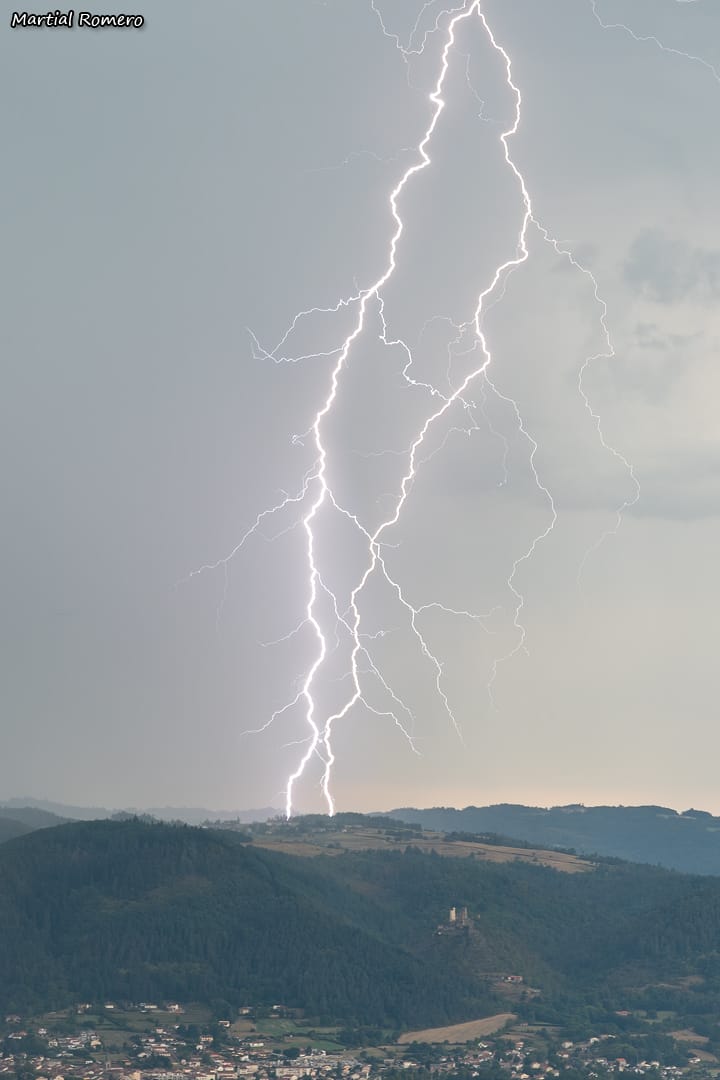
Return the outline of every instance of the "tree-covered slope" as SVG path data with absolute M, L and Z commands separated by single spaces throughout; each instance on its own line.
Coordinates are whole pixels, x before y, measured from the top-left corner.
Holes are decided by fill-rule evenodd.
M 586 873 L 567 874 L 525 861 L 494 863 L 474 858 L 445 858 L 408 847 L 404 852 L 360 851 L 306 858 L 258 849 L 233 832 L 130 821 L 81 822 L 40 831 L 4 844 L 0 850 L 0 1009 L 22 1011 L 86 1000 L 197 1000 L 235 1005 L 282 1002 L 320 1018 L 393 1027 L 432 1025 L 507 1010 L 508 998 L 496 996 L 491 975 L 518 974 L 542 994 L 512 1004 L 545 1023 L 603 1002 L 608 1009 L 624 1008 L 631 997 L 651 1001 L 653 1008 L 665 1007 L 655 998 L 681 992 L 685 976 L 692 975 L 692 1010 L 706 1016 L 720 1011 L 720 880 L 607 861 Z M 469 908 L 468 927 L 438 934 L 450 906 Z
M 35 833 L 4 845 L 0 853 L 0 1007 L 22 1009 L 77 1000 L 178 998 L 182 1000 L 279 1001 L 307 1008 L 311 1013 L 400 1026 L 416 1019 L 432 1022 L 476 1010 L 482 1003 L 471 979 L 460 979 L 392 941 L 372 903 L 357 892 L 348 897 L 344 884 L 322 873 L 318 863 L 251 849 L 232 834 L 200 829 L 126 822 L 81 822 Z

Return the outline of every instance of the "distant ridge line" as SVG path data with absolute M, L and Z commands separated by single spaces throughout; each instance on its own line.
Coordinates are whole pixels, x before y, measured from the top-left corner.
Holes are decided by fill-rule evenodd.
M 0 814 L 7 810 L 9 814 L 18 809 L 35 809 L 59 816 L 67 820 L 100 820 L 110 818 L 119 813 L 125 813 L 151 816 L 163 821 L 183 821 L 189 824 L 198 825 L 208 821 L 239 820 L 243 823 L 266 820 L 282 813 L 279 809 L 274 807 L 240 810 L 214 810 L 203 807 L 176 807 L 172 806 L 144 807 L 125 806 L 112 808 L 95 806 L 78 806 L 38 798 L 31 796 L 16 796 L 0 800 Z
M 445 807 L 422 809 L 407 807 L 388 811 L 387 816 L 432 830 L 474 833 L 492 832 L 548 848 L 560 848 L 586 855 L 599 855 L 655 865 L 697 874 L 720 875 L 720 818 L 706 811 L 690 809 L 681 812 L 669 807 L 649 805 L 627 806 L 588 806 L 580 804 L 543 808 L 506 803 L 482 807 L 470 806 L 460 809 Z

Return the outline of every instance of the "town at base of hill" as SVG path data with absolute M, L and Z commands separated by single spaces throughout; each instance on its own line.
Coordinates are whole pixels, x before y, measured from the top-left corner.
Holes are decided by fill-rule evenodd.
M 384 818 L 342 815 L 250 826 L 192 827 L 135 820 L 76 822 L 33 831 L 0 845 L 0 1014 L 5 1020 L 1 1069 L 22 1079 L 60 1074 L 50 1061 L 86 1068 L 184 1073 L 183 1056 L 219 1076 L 224 1071 L 210 1053 L 227 1054 L 231 1075 L 248 1075 L 255 1051 L 268 1049 L 267 1069 L 352 1070 L 360 1052 L 371 1055 L 365 1065 L 392 1073 L 402 1053 L 406 1071 L 512 1074 L 514 1054 L 527 1050 L 513 1076 L 629 1069 L 712 1070 L 720 1051 L 720 880 L 601 858 L 585 859 L 487 835 L 434 833 Z M 456 1055 L 436 1061 L 425 1039 L 460 1038 L 491 1056 L 470 1062 Z M 509 1034 L 472 1026 L 478 1018 L 508 1017 Z M 170 1017 L 146 1029 L 155 1004 Z M 310 1063 L 307 1048 L 338 1059 Z M 371 1049 L 395 1045 L 392 1055 Z

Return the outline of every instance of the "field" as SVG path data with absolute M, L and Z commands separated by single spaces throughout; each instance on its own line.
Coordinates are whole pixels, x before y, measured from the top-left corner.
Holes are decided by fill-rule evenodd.
M 708 1037 L 700 1035 L 692 1029 L 682 1029 L 669 1032 L 673 1038 L 679 1041 L 689 1043 L 696 1046 L 702 1046 L 706 1044 L 710 1041 Z
M 502 1013 L 496 1015 L 476 1020 L 449 1026 L 404 1033 L 398 1040 L 399 1044 L 404 1045 L 414 1042 L 441 1043 L 462 1043 L 495 1033 L 508 1023 L 518 1018 L 512 1013 Z
M 325 1028 L 311 1027 L 306 1022 L 273 1017 L 268 1017 L 250 1021 L 237 1021 L 232 1028 L 233 1033 L 243 1036 L 252 1032 L 269 1046 L 279 1050 L 294 1044 L 300 1046 L 311 1046 L 315 1049 L 330 1051 L 337 1051 L 343 1047 L 332 1039 L 337 1030 L 336 1027 Z M 242 1024 L 247 1025 L 244 1030 L 240 1029 Z
M 257 835 L 252 839 L 255 846 L 288 854 L 307 857 L 340 854 L 344 851 L 378 850 L 403 851 L 409 845 L 425 853 L 434 852 L 443 857 L 472 858 L 493 862 L 503 862 L 518 860 L 546 866 L 569 873 L 582 872 L 592 869 L 592 863 L 576 856 L 554 851 L 488 844 L 472 841 L 448 841 L 440 834 L 425 832 L 420 837 L 409 839 L 392 837 L 377 829 L 368 828 L 306 834 L 295 840 L 287 836 Z

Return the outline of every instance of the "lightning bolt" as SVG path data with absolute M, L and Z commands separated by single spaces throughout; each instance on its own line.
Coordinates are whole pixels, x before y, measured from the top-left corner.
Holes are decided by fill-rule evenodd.
M 503 299 L 510 276 L 529 260 L 528 233 L 533 229 L 587 279 L 600 312 L 599 319 L 605 344 L 601 351 L 582 360 L 576 386 L 604 449 L 622 464 L 633 482 L 633 493 L 618 507 L 614 527 L 603 534 L 591 551 L 619 528 L 623 512 L 639 499 L 640 489 L 631 463 L 605 439 L 599 414 L 594 410 L 583 382 L 593 362 L 616 356 L 607 323 L 607 307 L 594 276 L 537 218 L 526 181 L 512 156 L 509 144 L 521 125 L 522 95 L 514 80 L 510 55 L 495 37 L 479 0 L 469 0 L 438 13 L 431 28 L 420 35 L 421 20 L 432 3 L 423 5 L 406 45 L 387 29 L 374 0 L 370 4 L 384 35 L 394 42 L 408 69 L 411 58 L 422 53 L 431 37 L 442 28 L 443 42 L 435 84 L 429 96 L 431 117 L 409 164 L 387 197 L 393 225 L 382 273 L 369 285 L 329 306 L 299 311 L 275 347 L 265 349 L 251 332 L 254 357 L 279 364 L 321 358 L 332 360 L 327 393 L 306 432 L 292 437 L 294 445 L 312 444 L 313 463 L 305 473 L 299 491 L 283 496 L 258 514 L 231 552 L 223 559 L 203 565 L 190 576 L 227 566 L 266 521 L 289 510 L 296 510 L 291 527 L 304 530 L 307 573 L 307 599 L 302 620 L 278 642 L 309 630 L 315 644 L 314 658 L 300 680 L 294 696 L 249 734 L 266 731 L 280 716 L 302 708 L 307 736 L 291 743 L 304 748 L 285 786 L 285 815 L 293 814 L 294 790 L 314 757 L 322 763 L 321 792 L 329 815 L 336 811 L 331 786 L 335 757 L 333 739 L 334 726 L 360 705 L 378 717 L 391 719 L 417 754 L 412 711 L 386 679 L 371 653 L 372 643 L 388 631 L 369 633 L 362 628 L 361 597 L 372 576 L 379 574 L 392 591 L 423 658 L 433 672 L 437 697 L 451 726 L 461 739 L 463 735 L 444 686 L 444 665 L 428 645 L 420 624 L 426 612 L 440 612 L 452 618 L 469 620 L 489 634 L 487 622 L 498 609 L 480 614 L 444 605 L 439 600 L 415 603 L 388 569 L 384 553 L 392 546 L 388 536 L 398 524 L 421 466 L 442 450 L 449 436 L 459 431 L 470 437 L 479 427 L 475 402 L 468 396 L 476 387 L 481 397 L 480 414 L 503 445 L 501 485 L 507 481 L 508 439 L 492 428 L 485 412 L 488 391 L 512 409 L 517 429 L 529 448 L 528 463 L 537 489 L 548 509 L 547 522 L 512 564 L 506 583 L 511 600 L 513 646 L 493 662 L 487 690 L 494 705 L 493 686 L 500 667 L 526 648 L 526 630 L 522 621 L 524 598 L 518 586 L 519 572 L 553 531 L 558 515 L 552 494 L 540 476 L 536 462 L 538 444 L 524 422 L 517 402 L 500 390 L 488 372 L 493 358 L 483 325 L 488 312 Z M 514 101 L 512 123 L 498 135 L 505 163 L 519 194 L 523 210 L 511 255 L 498 265 L 479 294 L 474 312 L 465 324 L 452 324 L 457 334 L 447 347 L 446 391 L 413 376 L 413 351 L 405 341 L 388 339 L 382 291 L 395 272 L 398 247 L 405 228 L 400 207 L 404 191 L 413 178 L 431 165 L 429 148 L 446 104 L 443 93 L 460 23 L 476 17 L 505 69 L 506 85 Z M 401 374 L 408 386 L 427 395 L 432 408 L 406 449 L 379 451 L 403 455 L 408 460 L 390 512 L 374 529 L 367 526 L 334 495 L 328 475 L 329 454 L 324 438 L 324 424 L 334 408 L 351 351 L 373 317 L 378 321 L 382 346 L 402 348 L 407 359 Z M 316 534 L 320 512 L 332 512 L 345 518 L 363 540 L 368 557 L 365 568 L 352 590 L 345 611 L 321 575 L 316 552 Z M 304 319 L 337 314 L 345 309 L 355 315 L 350 332 L 330 349 L 295 356 L 287 348 L 293 334 Z M 349 669 L 341 678 L 351 684 L 342 704 L 323 720 L 318 713 L 315 687 L 331 650 L 338 647 L 342 635 L 350 647 Z M 426 442 L 456 406 L 464 410 L 469 426 L 451 428 L 434 451 L 426 452 Z M 453 387 L 452 369 L 454 356 L 478 354 L 474 367 Z M 370 703 L 362 685 L 370 675 L 391 703 L 385 710 Z M 320 596 L 330 601 L 334 619 L 332 634 L 319 612 Z M 470 82 L 468 54 L 456 53 L 465 63 L 466 82 L 482 107 L 482 100 Z M 453 351 L 468 335 L 472 343 L 460 353 Z M 591 0 L 593 13 L 604 28 L 596 9 L 596 0 Z
M 703 58 L 666 45 L 654 35 L 639 35 L 624 23 L 605 23 L 597 10 L 597 0 L 590 0 L 593 16 L 603 30 L 619 30 L 625 33 L 639 43 L 651 43 L 663 52 L 669 54 L 674 55 L 698 64 L 708 70 L 716 81 L 720 83 L 720 73 L 716 67 Z M 678 2 L 691 2 L 691 0 L 678 0 Z
M 316 577 L 312 544 L 312 520 L 330 492 L 326 480 L 326 455 L 321 436 L 321 422 L 331 408 L 337 394 L 338 380 L 352 345 L 363 331 L 369 302 L 377 299 L 382 327 L 381 338 L 385 344 L 401 344 L 409 358 L 402 374 L 412 386 L 420 385 L 409 375 L 413 356 L 405 342 L 388 342 L 381 291 L 395 270 L 397 246 L 404 228 L 398 205 L 399 197 L 411 177 L 431 163 L 427 149 L 445 104 L 442 94 L 458 23 L 477 14 L 492 44 L 504 60 L 509 85 L 515 97 L 514 123 L 500 135 L 504 156 L 519 185 L 525 210 L 515 246 L 516 254 L 497 267 L 488 286 L 480 293 L 472 322 L 483 359 L 449 395 L 440 395 L 442 401 L 426 420 L 409 449 L 407 467 L 393 513 L 370 534 L 353 514 L 348 515 L 366 538 L 370 559 L 365 571 L 350 595 L 352 650 L 350 662 L 353 690 L 342 706 L 326 719 L 321 737 L 313 714 L 311 686 L 327 647 L 317 622 L 313 622 L 321 642 L 319 658 L 310 670 L 304 689 L 308 700 L 307 721 L 313 732 L 310 747 L 287 783 L 286 813 L 291 814 L 293 789 L 321 739 L 326 763 L 321 786 L 330 813 L 335 809 L 329 786 L 335 759 L 332 749 L 333 725 L 347 716 L 352 708 L 363 700 L 357 661 L 361 653 L 359 596 L 378 567 L 407 613 L 422 653 L 436 670 L 436 691 L 458 735 L 460 729 L 442 684 L 443 666 L 428 646 L 417 623 L 420 612 L 431 605 L 415 608 L 406 598 L 399 583 L 391 578 L 381 552 L 382 535 L 398 523 L 418 469 L 418 453 L 429 432 L 458 401 L 467 408 L 464 395 L 471 383 L 486 373 L 492 358 L 482 324 L 486 302 L 505 281 L 507 274 L 528 259 L 527 233 L 532 217 L 532 205 L 525 181 L 511 157 L 508 140 L 516 133 L 520 122 L 522 96 L 513 81 L 510 57 L 495 39 L 478 1 L 443 14 L 450 15 L 438 78 L 429 99 L 434 106 L 430 122 L 417 148 L 421 160 L 408 168 L 390 194 L 390 205 L 395 224 L 385 272 L 361 295 L 356 325 L 343 343 L 333 374 L 330 393 L 313 426 L 320 463 L 320 494 L 306 518 L 311 583 Z M 520 558 L 515 561 L 507 583 L 516 601 L 513 623 L 519 634 L 518 644 L 504 659 L 509 659 L 524 645 L 525 631 L 519 620 L 523 597 L 515 587 L 515 577 L 519 569 L 554 527 L 557 515 L 551 495 L 539 479 L 535 465 L 537 445 L 525 429 L 516 403 L 504 397 L 514 408 L 522 434 L 531 442 L 530 466 L 538 488 L 549 502 L 551 515 L 549 523 Z M 315 591 L 311 585 L 311 600 L 308 610 L 308 620 L 313 620 Z M 433 397 L 439 396 L 436 388 L 423 384 Z M 396 43 L 406 57 L 410 50 L 403 49 L 396 37 Z M 448 615 L 454 611 L 437 603 Z M 372 5 L 386 34 L 382 18 Z M 427 33 L 419 48 L 425 48 Z
M 449 21 L 438 78 L 430 99 L 433 105 L 430 122 L 417 148 L 419 160 L 407 168 L 390 194 L 389 203 L 395 226 L 390 242 L 386 268 L 379 278 L 360 295 L 357 319 L 354 327 L 343 343 L 331 376 L 330 392 L 311 426 L 318 455 L 318 494 L 303 522 L 307 536 L 308 563 L 310 571 L 310 595 L 306 617 L 318 636 L 319 650 L 302 689 L 307 702 L 306 721 L 312 732 L 311 742 L 295 771 L 288 778 L 286 793 L 286 815 L 291 816 L 293 789 L 322 739 L 326 764 L 322 780 L 322 790 L 329 813 L 334 813 L 334 803 L 330 790 L 330 782 L 335 759 L 331 741 L 333 724 L 344 717 L 359 701 L 368 707 L 362 693 L 358 661 L 363 648 L 360 637 L 361 616 L 358 607 L 358 596 L 379 563 L 387 580 L 393 586 L 400 602 L 410 613 L 411 625 L 424 654 L 436 668 L 436 686 L 455 727 L 459 730 L 441 685 L 442 666 L 429 649 L 417 627 L 415 611 L 405 598 L 399 585 L 390 578 L 381 554 L 379 540 L 383 532 L 397 521 L 407 496 L 408 485 L 414 474 L 415 454 L 433 420 L 443 414 L 459 394 L 447 398 L 443 406 L 426 424 L 410 451 L 410 471 L 404 478 L 394 515 L 370 534 L 351 513 L 344 511 L 369 542 L 370 564 L 350 596 L 352 647 L 351 662 L 353 692 L 340 709 L 326 719 L 322 733 L 315 720 L 312 690 L 314 678 L 324 659 L 326 651 L 325 637 L 315 615 L 316 585 L 318 574 L 314 559 L 313 521 L 328 497 L 332 497 L 327 481 L 327 452 L 322 440 L 321 427 L 337 396 L 339 379 L 352 346 L 364 329 L 368 306 L 373 299 L 380 299 L 380 291 L 395 271 L 397 247 L 405 227 L 398 208 L 399 198 L 410 179 L 429 165 L 431 160 L 427 149 L 446 103 L 441 96 L 448 69 L 457 23 L 479 9 L 477 0 L 466 10 L 458 10 Z
M 547 233 L 544 238 L 553 245 L 557 253 L 565 257 L 574 267 L 588 277 L 591 283 L 595 299 L 601 310 L 600 319 L 606 350 L 586 359 L 581 367 L 578 378 L 578 388 L 586 408 L 593 420 L 603 448 L 610 452 L 627 470 L 633 483 L 634 492 L 617 507 L 614 527 L 606 530 L 588 550 L 582 560 L 578 572 L 578 587 L 587 560 L 604 542 L 609 536 L 616 534 L 621 524 L 623 513 L 637 502 L 640 496 L 640 487 L 634 469 L 620 452 L 606 441 L 602 429 L 600 417 L 594 412 L 584 389 L 583 380 L 591 364 L 600 359 L 611 360 L 616 354 L 607 323 L 607 304 L 600 296 L 598 283 L 590 271 L 579 263 L 570 251 L 564 248 Z M 664 44 L 657 36 L 650 34 L 639 34 L 624 23 L 604 21 L 598 10 L 598 0 L 589 0 L 592 14 L 599 26 L 606 31 L 621 31 L 640 44 L 650 43 L 662 52 L 699 65 L 708 71 L 716 82 L 720 83 L 720 73 L 716 67 L 704 58 Z M 696 0 L 677 0 L 678 3 L 690 3 Z

